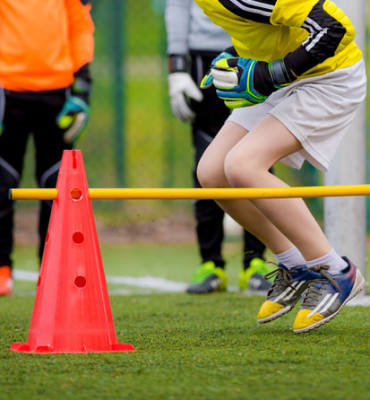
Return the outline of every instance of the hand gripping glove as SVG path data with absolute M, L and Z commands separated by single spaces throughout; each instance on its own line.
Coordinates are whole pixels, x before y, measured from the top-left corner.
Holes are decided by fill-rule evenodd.
M 188 102 L 189 98 L 199 102 L 203 100 L 203 95 L 193 80 L 188 72 L 187 63 L 187 56 L 183 54 L 176 55 L 176 54 L 169 55 L 169 71 L 170 73 L 168 77 L 170 101 L 172 111 L 176 118 L 185 122 L 191 122 L 195 119 L 195 114 L 189 106 Z
M 230 47 L 226 49 L 215 58 L 212 62 L 210 68 L 207 73 L 203 78 L 200 84 L 201 89 L 206 89 L 212 86 L 213 82 L 213 79 L 212 70 L 215 66 L 216 63 L 221 60 L 228 58 L 234 58 L 238 56 L 238 55 L 234 47 Z
M 74 143 L 81 138 L 85 132 L 90 116 L 89 98 L 90 86 L 90 82 L 84 79 L 76 78 L 72 87 L 72 94 L 66 101 L 61 111 L 57 117 L 57 124 L 59 128 L 65 130 L 63 138 L 66 143 Z
M 187 97 L 199 102 L 203 100 L 203 95 L 191 77 L 187 72 L 175 72 L 169 74 L 168 79 L 169 87 L 170 103 L 172 111 L 176 118 L 182 121 L 187 122 L 191 122 L 195 119 L 195 114 L 190 108 L 187 101 Z
M 226 58 L 216 61 L 212 70 L 213 81 L 218 97 L 225 101 L 225 105 L 231 109 L 242 107 L 250 106 L 264 102 L 273 92 L 290 84 L 297 78 L 282 58 L 268 63 L 251 59 L 239 57 L 235 58 Z

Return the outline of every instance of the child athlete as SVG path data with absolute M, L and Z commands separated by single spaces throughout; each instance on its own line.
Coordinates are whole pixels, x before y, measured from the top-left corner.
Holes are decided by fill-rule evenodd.
M 333 2 L 326 0 L 196 0 L 208 17 L 227 31 L 232 38 L 234 47 L 227 49 L 212 62 L 210 71 L 200 84 L 204 88 L 215 85 L 218 95 L 233 112 L 203 156 L 198 166 L 198 177 L 202 187 L 287 187 L 285 183 L 268 171 L 278 160 L 298 170 L 306 160 L 322 171 L 326 171 L 359 106 L 366 96 L 366 76 L 361 51 L 354 42 L 355 30 L 348 17 Z M 269 322 L 289 312 L 303 296 L 303 300 L 293 325 L 293 332 L 300 333 L 310 331 L 330 321 L 350 299 L 357 295 L 365 285 L 364 277 L 348 258 L 340 256 L 332 247 L 301 198 L 283 199 L 223 200 L 217 203 L 246 229 L 260 239 L 274 254 L 279 264 L 274 282 L 257 316 L 258 323 Z

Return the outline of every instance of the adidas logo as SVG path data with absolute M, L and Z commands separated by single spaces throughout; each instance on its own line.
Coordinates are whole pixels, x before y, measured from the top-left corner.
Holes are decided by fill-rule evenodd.
M 333 303 L 338 296 L 339 294 L 338 292 L 334 294 L 327 294 L 324 298 L 316 307 L 306 318 L 308 318 L 312 317 L 315 313 L 320 313 L 322 316 L 324 312 L 325 313 Z
M 296 281 L 291 284 L 291 288 L 289 285 L 285 290 L 285 291 L 280 294 L 273 302 L 277 302 L 281 300 L 285 301 L 289 300 L 294 296 L 296 292 L 306 281 Z

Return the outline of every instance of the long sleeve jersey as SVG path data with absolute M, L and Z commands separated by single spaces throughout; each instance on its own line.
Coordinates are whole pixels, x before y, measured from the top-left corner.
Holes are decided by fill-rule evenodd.
M 232 45 L 230 36 L 220 26 L 216 25 L 204 14 L 199 6 L 192 0 L 167 0 L 166 5 L 165 20 L 166 24 L 168 48 L 166 52 L 170 55 L 187 55 L 189 51 L 220 52 Z
M 90 13 L 90 3 L 86 0 L 0 0 L 0 86 L 13 91 L 45 91 L 65 88 L 72 84 L 74 79 L 74 73 L 93 60 L 94 41 L 93 36 L 94 27 Z
M 362 59 L 362 53 L 354 41 L 355 30 L 351 22 L 344 12 L 329 0 L 195 0 L 211 20 L 225 29 L 231 36 L 236 50 L 240 56 L 268 62 L 280 58 L 286 57 L 290 66 L 299 78 L 324 74 L 334 70 L 352 65 Z

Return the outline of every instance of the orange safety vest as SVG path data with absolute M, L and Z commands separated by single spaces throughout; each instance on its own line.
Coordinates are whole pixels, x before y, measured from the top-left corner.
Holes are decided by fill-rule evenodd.
M 45 91 L 65 88 L 72 84 L 75 72 L 82 66 L 92 61 L 94 49 L 94 42 L 93 35 L 94 27 L 90 12 L 91 6 L 85 1 L 75 0 L 0 0 L 0 87 L 15 91 Z

